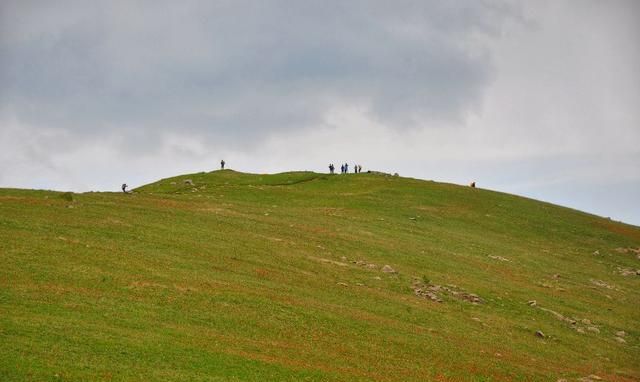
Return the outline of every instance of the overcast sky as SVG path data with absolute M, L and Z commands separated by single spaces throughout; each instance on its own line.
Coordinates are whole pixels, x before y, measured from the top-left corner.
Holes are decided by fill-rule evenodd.
M 136 186 L 168 176 L 216 169 L 223 157 L 231 168 L 249 172 L 277 172 L 295 170 L 327 171 L 326 165 L 346 162 L 406 176 L 464 184 L 475 180 L 480 187 L 528 196 L 640 225 L 640 1 L 470 1 L 261 1 L 0 1 L 0 187 L 40 188 L 62 190 L 118 190 L 122 182 Z

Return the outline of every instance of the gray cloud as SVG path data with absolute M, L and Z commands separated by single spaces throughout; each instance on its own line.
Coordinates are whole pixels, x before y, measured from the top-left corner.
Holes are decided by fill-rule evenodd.
M 357 103 L 392 126 L 412 125 L 434 119 L 458 119 L 478 101 L 491 76 L 491 59 L 475 37 L 495 33 L 500 24 L 514 13 L 509 7 L 475 2 L 463 5 L 419 1 L 395 2 L 267 2 L 185 2 L 118 3 L 59 2 L 54 4 L 3 3 L 0 79 L 4 89 L 0 95 L 4 107 L 29 124 L 72 130 L 76 133 L 94 135 L 117 128 L 122 135 L 130 129 L 161 133 L 163 129 L 183 128 L 190 133 L 248 139 L 281 129 L 302 128 L 321 122 L 325 112 L 335 104 Z

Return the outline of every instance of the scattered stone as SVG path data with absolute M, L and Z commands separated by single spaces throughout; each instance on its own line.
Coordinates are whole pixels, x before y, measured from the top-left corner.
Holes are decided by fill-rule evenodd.
M 388 265 L 384 265 L 381 271 L 385 273 L 396 273 L 396 272 L 392 267 Z
M 530 305 L 533 307 L 536 307 L 541 310 L 549 313 L 553 315 L 557 319 L 568 323 L 572 325 L 571 327 L 579 333 L 585 334 L 586 333 L 583 327 L 577 325 L 579 320 L 581 324 L 588 325 L 587 330 L 594 332 L 599 333 L 599 329 L 592 324 L 590 320 L 586 319 L 578 320 L 574 318 L 566 317 L 559 313 L 550 309 L 534 305 Z
M 377 276 L 374 276 L 376 277 L 372 277 L 377 280 L 381 280 L 381 277 Z
M 473 303 L 479 303 L 482 301 L 478 295 L 471 293 L 472 294 L 468 294 L 462 298 L 472 302 Z
M 624 337 L 626 336 L 626 332 L 624 331 L 619 331 L 614 334 L 619 337 Z
M 590 376 L 588 377 L 584 377 L 577 379 L 577 381 L 582 382 L 592 382 L 596 381 L 595 379 L 591 379 Z
M 640 248 L 633 248 L 629 247 L 627 248 L 616 248 L 615 250 L 618 252 L 627 254 L 628 253 L 637 254 L 635 255 L 640 255 Z
M 608 289 L 614 289 L 614 286 L 610 285 L 605 282 L 601 280 L 599 280 L 591 279 L 591 283 L 594 285 Z
M 599 250 L 597 250 L 593 252 L 593 255 L 600 255 L 600 254 Z
M 559 313 L 550 309 L 539 307 L 539 309 L 544 311 L 550 313 L 559 320 L 564 321 L 571 320 Z
M 348 259 L 344 256 L 341 256 L 341 260 L 345 261 Z
M 624 338 L 620 337 L 614 337 L 617 342 L 622 343 L 626 343 L 626 340 Z
M 512 261 L 504 257 L 495 255 L 488 255 L 489 258 L 497 260 L 507 262 L 509 262 Z
M 553 280 L 554 279 L 557 279 L 561 277 L 561 275 L 559 274 L 556 274 L 552 275 Z
M 338 282 L 337 285 L 339 285 L 343 286 L 348 287 L 348 284 L 343 282 Z
M 468 293 L 454 286 L 443 286 L 426 282 L 419 278 L 414 278 L 414 281 L 412 285 L 414 292 L 417 296 L 423 297 L 436 302 L 443 302 L 442 296 L 447 295 L 470 302 L 475 305 L 485 302 L 477 295 L 472 293 Z
M 539 330 L 535 332 L 535 335 L 540 338 L 546 338 L 545 334 L 541 331 Z
M 184 184 L 190 185 L 193 186 L 194 184 L 192 180 L 190 179 L 186 179 L 185 181 L 184 179 Z
M 416 220 L 416 218 L 414 217 L 409 217 L 410 220 Z
M 348 266 L 348 264 L 346 263 L 341 262 L 323 258 L 313 258 L 323 263 L 326 263 L 344 267 Z
M 633 275 L 634 276 L 639 274 L 640 270 L 635 270 L 628 268 L 626 268 L 618 267 L 618 271 L 620 275 L 625 276 L 629 276 Z
M 435 292 L 428 290 L 424 290 L 420 288 L 417 288 L 413 290 L 417 297 L 418 296 L 426 298 L 432 301 L 440 303 L 444 301 L 440 298 L 438 296 Z
M 593 374 L 586 377 L 579 378 L 578 381 L 583 382 L 591 382 L 598 381 L 602 380 L 602 378 L 596 375 Z
M 528 305 L 532 307 L 536 307 L 537 303 L 537 301 L 535 300 L 531 300 L 527 302 Z

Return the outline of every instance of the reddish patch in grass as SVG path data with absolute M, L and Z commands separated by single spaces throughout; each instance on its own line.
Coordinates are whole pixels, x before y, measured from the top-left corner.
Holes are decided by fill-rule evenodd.
M 636 227 L 622 223 L 612 221 L 603 219 L 599 219 L 594 222 L 596 226 L 603 228 L 608 231 L 613 233 L 618 234 L 637 241 L 640 241 L 640 228 Z

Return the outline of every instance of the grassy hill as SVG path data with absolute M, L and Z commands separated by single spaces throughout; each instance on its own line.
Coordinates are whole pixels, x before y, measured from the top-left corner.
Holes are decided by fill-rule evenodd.
M 640 252 L 640 229 L 577 211 L 503 193 L 420 180 L 374 174 L 327 175 L 303 172 L 256 176 L 227 170 L 168 178 L 139 188 L 133 193 L 71 193 L 10 189 L 0 189 L 0 381 L 126 380 L 131 381 L 529 381 L 579 380 L 640 381 Z

